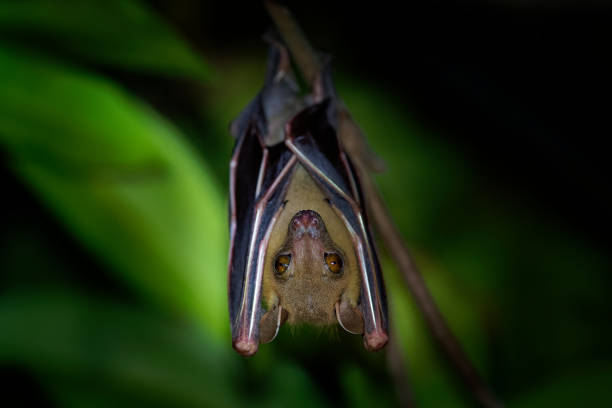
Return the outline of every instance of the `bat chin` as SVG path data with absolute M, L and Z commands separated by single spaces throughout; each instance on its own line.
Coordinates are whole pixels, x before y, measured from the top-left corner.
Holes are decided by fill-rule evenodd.
M 305 305 L 299 306 L 294 305 L 293 313 L 289 312 L 289 324 L 296 325 L 307 324 L 313 326 L 328 326 L 335 323 L 334 316 L 322 310 L 314 309 Z
M 327 319 L 315 318 L 317 317 L 302 314 L 291 319 L 291 317 L 288 321 L 289 326 L 299 327 L 306 326 L 320 327 L 330 325 L 327 323 Z

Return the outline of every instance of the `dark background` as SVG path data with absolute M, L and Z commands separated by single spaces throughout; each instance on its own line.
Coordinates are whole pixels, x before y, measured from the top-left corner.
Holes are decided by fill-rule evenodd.
M 609 7 L 592 2 L 500 1 L 484 2 L 384 2 L 347 5 L 342 2 L 287 2 L 311 40 L 321 51 L 331 54 L 337 69 L 356 72 L 375 82 L 380 88 L 397 95 L 428 129 L 463 151 L 487 178 L 506 187 L 530 205 L 541 206 L 582 234 L 601 242 L 608 237 L 600 222 L 609 219 L 610 198 L 606 187 L 609 170 L 606 151 L 602 147 L 610 128 L 605 119 L 608 64 L 605 50 L 610 38 Z M 238 13 L 235 4 L 226 3 L 194 5 L 190 2 L 169 2 L 153 1 L 154 5 L 203 49 L 222 54 L 251 47 L 261 49 L 260 33 L 270 28 L 265 11 L 256 1 L 241 5 Z

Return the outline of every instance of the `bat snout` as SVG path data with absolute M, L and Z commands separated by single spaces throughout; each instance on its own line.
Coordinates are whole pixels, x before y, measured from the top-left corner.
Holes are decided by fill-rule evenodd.
M 290 229 L 296 238 L 301 238 L 304 234 L 308 234 L 312 238 L 316 239 L 319 238 L 324 227 L 323 222 L 319 214 L 312 210 L 302 210 L 295 214 L 290 223 Z

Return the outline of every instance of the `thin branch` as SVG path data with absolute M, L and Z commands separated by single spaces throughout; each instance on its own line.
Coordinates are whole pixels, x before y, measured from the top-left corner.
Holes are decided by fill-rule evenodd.
M 433 337 L 460 377 L 480 404 L 488 408 L 499 408 L 503 405 L 486 385 L 470 362 L 468 358 L 448 326 L 435 303 L 398 230 L 370 174 L 373 169 L 372 157 L 363 134 L 346 107 L 340 104 L 338 114 L 338 134 L 354 165 L 360 178 L 369 213 L 386 247 L 403 275 L 404 279 L 425 319 Z M 286 8 L 266 0 L 265 5 L 301 72 L 312 87 L 316 85 L 317 76 L 321 69 L 321 63 L 297 23 Z
M 312 85 L 315 83 L 318 75 L 321 71 L 321 63 L 301 29 L 287 8 L 279 5 L 271 1 L 265 1 L 265 5 L 268 12 L 272 19 L 275 23 L 280 34 L 290 51 L 307 82 Z

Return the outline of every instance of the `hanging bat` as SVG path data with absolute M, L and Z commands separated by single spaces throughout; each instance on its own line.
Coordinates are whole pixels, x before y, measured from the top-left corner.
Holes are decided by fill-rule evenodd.
M 363 334 L 365 348 L 372 351 L 382 348 L 388 340 L 386 295 L 379 262 L 369 229 L 359 183 L 349 158 L 339 142 L 336 133 L 336 108 L 338 101 L 332 82 L 328 63 L 322 69 L 310 94 L 302 96 L 293 76 L 289 54 L 285 46 L 273 40 L 269 51 L 267 72 L 263 88 L 232 124 L 230 130 L 236 141 L 230 165 L 230 214 L 229 309 L 233 346 L 240 354 L 247 356 L 255 354 L 260 343 L 270 342 L 275 338 L 282 324 L 306 323 L 317 326 L 338 324 L 350 333 Z

